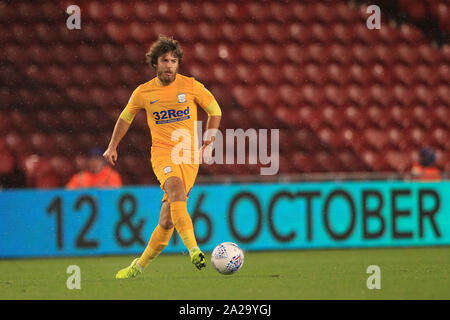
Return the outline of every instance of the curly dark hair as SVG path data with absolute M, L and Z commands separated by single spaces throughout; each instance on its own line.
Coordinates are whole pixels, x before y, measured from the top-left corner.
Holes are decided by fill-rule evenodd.
M 146 54 L 146 62 L 151 66 L 156 69 L 157 62 L 159 57 L 169 52 L 173 52 L 178 59 L 179 64 L 180 66 L 182 62 L 183 52 L 177 40 L 173 39 L 173 37 L 169 37 L 162 35 L 160 35 L 157 41 L 152 44 L 149 50 Z

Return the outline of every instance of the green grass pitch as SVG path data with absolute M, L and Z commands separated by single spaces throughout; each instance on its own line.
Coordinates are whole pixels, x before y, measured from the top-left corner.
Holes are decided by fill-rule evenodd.
M 116 272 L 130 263 L 134 257 L 130 256 L 85 257 L 0 260 L 0 299 L 101 299 L 216 300 L 233 300 L 250 299 L 273 300 L 326 299 L 450 299 L 450 247 L 435 247 L 433 248 L 318 250 L 252 252 L 246 252 L 244 266 L 238 273 L 230 276 L 221 275 L 214 270 L 209 261 L 206 269 L 199 271 L 191 264 L 188 256 L 183 254 L 161 255 L 149 266 L 141 277 L 130 280 L 114 280 Z M 68 265 L 78 265 L 81 270 L 81 289 L 67 289 L 66 282 L 69 276 L 66 272 Z M 379 265 L 381 272 L 381 289 L 369 290 L 366 285 L 367 279 L 371 274 L 366 273 L 368 265 Z

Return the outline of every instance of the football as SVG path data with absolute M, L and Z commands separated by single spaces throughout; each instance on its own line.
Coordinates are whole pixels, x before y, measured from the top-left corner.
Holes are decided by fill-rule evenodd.
M 230 275 L 235 273 L 240 270 L 243 265 L 244 261 L 244 254 L 241 248 L 237 244 L 230 242 L 223 242 L 217 246 L 213 251 L 211 257 L 211 262 L 214 268 L 220 273 L 226 275 Z

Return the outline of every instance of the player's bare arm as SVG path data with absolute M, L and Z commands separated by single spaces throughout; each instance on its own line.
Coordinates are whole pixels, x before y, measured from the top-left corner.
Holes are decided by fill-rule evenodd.
M 119 117 L 117 121 L 118 122 L 116 122 L 110 142 L 107 149 L 104 153 L 103 156 L 106 160 L 106 161 L 112 165 L 114 165 L 117 160 L 118 156 L 117 151 L 117 147 L 123 137 L 124 137 L 130 126 L 131 125 Z
M 221 116 L 215 116 L 208 116 L 206 128 L 206 136 L 204 140 L 203 144 L 201 148 L 201 152 L 203 156 L 203 159 L 208 162 L 210 160 L 212 156 L 212 147 L 207 146 L 211 146 L 215 139 L 215 134 L 217 131 L 219 127 L 221 119 Z

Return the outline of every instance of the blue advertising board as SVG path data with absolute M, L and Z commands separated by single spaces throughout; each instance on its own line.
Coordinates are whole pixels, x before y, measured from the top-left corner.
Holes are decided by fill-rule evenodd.
M 450 245 L 450 183 L 388 182 L 324 182 L 316 183 L 240 184 L 232 185 L 196 185 L 192 190 L 188 203 L 188 209 L 194 224 L 198 243 L 204 251 L 211 251 L 219 243 L 226 241 L 236 242 L 245 250 L 275 250 L 292 249 L 424 246 Z M 158 222 L 162 196 L 162 190 L 157 186 L 142 187 L 126 187 L 118 189 L 89 189 L 69 191 L 63 189 L 4 191 L 0 192 L 0 258 L 121 254 L 140 254 L 145 248 L 153 230 Z M 171 253 L 185 251 L 183 244 L 176 232 L 164 252 Z

